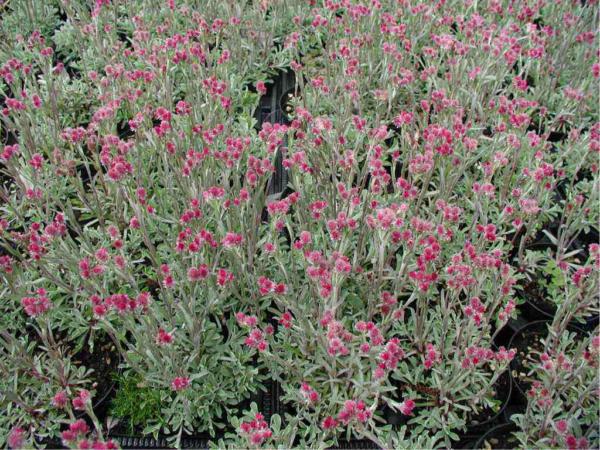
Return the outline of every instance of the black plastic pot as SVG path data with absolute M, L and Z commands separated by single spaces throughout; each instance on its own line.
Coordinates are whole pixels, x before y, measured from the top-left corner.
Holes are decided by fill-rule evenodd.
M 529 387 L 528 383 L 525 383 L 520 380 L 517 373 L 520 370 L 526 370 L 518 364 L 522 360 L 519 358 L 527 356 L 521 354 L 525 346 L 530 343 L 525 341 L 525 345 L 517 346 L 519 339 L 523 336 L 524 332 L 529 331 L 545 337 L 547 336 L 547 328 L 550 322 L 546 320 L 541 320 L 528 323 L 516 330 L 511 339 L 509 344 L 509 348 L 513 348 L 517 347 L 517 353 L 510 364 L 510 373 L 512 381 L 513 389 L 517 397 L 516 400 L 520 400 L 521 403 L 527 403 L 527 391 Z M 575 332 L 578 334 L 584 335 L 585 331 L 579 327 L 571 325 L 568 326 L 569 331 Z
M 359 449 L 377 449 L 381 448 L 376 445 L 376 444 L 369 440 L 353 440 L 349 441 L 339 441 L 338 446 L 331 447 L 331 450 Z
M 573 241 L 567 251 L 582 250 L 575 257 L 579 262 L 583 263 L 588 259 L 589 253 L 588 248 L 591 243 L 598 243 L 599 235 L 597 229 L 591 228 L 588 233 L 581 232 Z M 556 255 L 556 246 L 541 229 L 535 235 L 528 238 L 524 245 L 526 250 L 543 251 L 549 250 L 552 255 Z M 519 262 L 517 258 L 518 251 L 521 241 L 524 237 L 524 228 L 521 228 L 515 240 L 514 245 L 509 254 L 509 259 L 513 265 L 517 266 Z M 548 231 L 555 236 L 558 234 L 561 224 L 559 220 L 554 220 L 544 224 L 543 229 Z M 556 186 L 555 193 L 556 196 L 562 198 L 560 192 L 560 186 Z M 557 198 L 557 201 L 561 200 Z
M 511 423 L 507 423 L 496 426 L 487 432 L 477 441 L 473 447 L 475 449 L 512 449 L 518 447 L 518 441 L 512 436 L 512 432 L 516 431 L 516 425 Z
M 552 321 L 556 312 L 556 307 L 551 307 L 547 304 L 535 303 L 526 296 L 523 295 L 524 303 L 519 306 L 519 310 L 525 319 L 536 321 L 543 320 L 548 321 Z M 584 322 L 572 321 L 571 325 L 589 330 L 594 329 L 600 320 L 599 315 L 595 314 L 586 318 Z
M 110 436 L 111 439 L 118 443 L 121 448 L 126 449 L 161 449 L 170 448 L 170 447 L 166 438 L 162 437 L 155 439 L 151 437 L 135 436 L 127 436 L 117 435 L 115 436 Z M 209 447 L 209 438 L 197 437 L 183 437 L 180 442 L 181 448 L 206 449 Z

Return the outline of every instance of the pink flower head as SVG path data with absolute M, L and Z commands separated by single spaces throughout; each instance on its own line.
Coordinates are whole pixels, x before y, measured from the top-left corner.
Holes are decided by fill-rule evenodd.
M 34 170 L 39 171 L 42 167 L 44 161 L 42 155 L 38 153 L 35 154 L 31 156 L 33 157 L 29 160 L 29 164 Z
M 177 377 L 175 378 L 174 378 L 171 384 L 171 388 L 176 391 L 180 391 L 186 389 L 189 385 L 191 380 L 187 377 Z
M 239 325 L 241 326 L 256 327 L 258 320 L 256 316 L 248 316 L 241 312 L 237 312 L 239 313 L 236 313 L 236 319 Z
M 73 398 L 72 403 L 74 409 L 77 410 L 85 410 L 86 406 L 90 401 L 91 399 L 91 395 L 89 391 L 84 389 L 79 392 L 79 393 L 77 397 Z
M 202 280 L 207 278 L 209 274 L 209 269 L 206 264 L 202 264 L 197 267 L 193 267 L 188 270 L 187 275 L 189 281 L 193 282 Z
M 402 402 L 399 406 L 399 410 L 402 414 L 407 415 L 411 415 L 413 410 L 415 407 L 415 402 L 411 399 L 407 399 Z
M 95 258 L 100 262 L 106 262 L 109 260 L 110 256 L 106 248 L 101 248 L 97 250 L 95 254 Z
M 36 317 L 45 313 L 52 307 L 52 303 L 47 296 L 45 290 L 38 290 L 38 295 L 35 297 L 25 297 L 21 300 L 21 304 L 25 311 L 28 316 L 32 317 Z
M 66 391 L 62 390 L 55 394 L 52 400 L 52 405 L 56 407 L 57 408 L 61 409 L 65 407 L 68 401 L 68 397 Z
M 314 390 L 311 386 L 304 382 L 301 386 L 300 390 L 300 394 L 302 398 L 307 404 L 312 405 L 316 404 L 320 399 L 319 393 Z
M 335 420 L 332 416 L 328 416 L 321 422 L 321 427 L 326 430 L 333 429 L 337 427 L 338 423 L 336 419 Z
M 83 419 L 79 419 L 69 425 L 69 429 L 62 432 L 61 435 L 64 442 L 67 443 L 74 442 L 80 437 L 84 436 L 90 431 L 88 426 Z
M 167 332 L 161 328 L 160 328 L 156 336 L 156 344 L 165 346 L 171 344 L 173 341 L 173 337 L 172 333 Z
M 278 320 L 281 325 L 285 328 L 287 329 L 291 328 L 292 324 L 293 318 L 292 314 L 289 312 L 284 312 Z
M 233 273 L 221 268 L 217 270 L 217 284 L 222 287 L 229 283 L 231 283 L 235 278 L 234 274 Z
M 8 446 L 12 449 L 18 449 L 22 447 L 24 443 L 25 439 L 25 430 L 20 427 L 15 427 L 11 429 L 11 430 L 8 436 L 7 442 Z
M 249 444 L 255 446 L 259 446 L 272 436 L 272 430 L 270 430 L 267 423 L 264 419 L 264 417 L 261 413 L 257 413 L 252 421 L 241 422 L 239 433 L 246 438 Z
M 256 84 L 256 88 L 258 92 L 262 95 L 264 95 L 267 93 L 267 89 L 265 84 L 264 81 L 258 81 Z
M 426 346 L 426 353 L 424 361 L 424 368 L 427 370 L 432 369 L 433 365 L 441 362 L 441 354 L 433 344 L 429 343 Z
M 562 419 L 557 421 L 554 424 L 556 430 L 559 434 L 564 435 L 568 430 L 568 423 L 566 420 Z
M 372 412 L 368 409 L 366 407 L 365 403 L 361 400 L 356 401 L 354 400 L 347 400 L 344 404 L 344 406 L 338 414 L 338 420 L 342 422 L 345 426 L 346 425 L 355 420 L 361 423 L 364 423 L 368 421 L 372 414 Z
M 576 450 L 577 448 L 577 440 L 575 436 L 573 435 L 568 435 L 565 441 L 569 450 Z
M 258 328 L 252 328 L 249 333 L 244 342 L 246 346 L 257 349 L 260 352 L 266 351 L 268 347 L 268 343 L 265 339 L 265 332 L 264 332 Z
M 228 232 L 221 242 L 224 247 L 227 248 L 232 248 L 238 246 L 243 242 L 243 238 L 241 234 L 239 234 Z

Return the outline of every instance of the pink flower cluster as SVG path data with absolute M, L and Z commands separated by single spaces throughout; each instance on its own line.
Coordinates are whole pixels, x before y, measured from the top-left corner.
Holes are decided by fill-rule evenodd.
M 188 280 L 191 282 L 195 282 L 203 280 L 207 278 L 209 274 L 209 268 L 207 264 L 201 264 L 196 267 L 192 267 L 188 269 L 187 274 Z
M 286 311 L 281 315 L 278 319 L 279 324 L 283 326 L 284 328 L 289 329 L 291 328 L 293 321 L 293 317 L 291 313 Z
M 467 348 L 465 352 L 465 357 L 462 362 L 462 367 L 466 369 L 467 368 L 477 367 L 486 363 L 493 360 L 495 355 L 492 349 L 481 347 L 476 347 L 472 346 Z
M 246 346 L 257 349 L 260 353 L 268 349 L 268 343 L 265 338 L 267 334 L 273 334 L 273 329 L 271 325 L 267 327 L 264 332 L 257 325 L 258 321 L 256 316 L 249 316 L 239 311 L 236 315 L 236 319 L 239 325 L 250 328 L 249 334 L 246 338 L 244 342 Z
M 52 405 L 57 408 L 60 409 L 64 408 L 67 405 L 68 401 L 68 396 L 66 391 L 62 390 L 61 390 L 54 395 L 52 401 Z
M 336 428 L 338 425 L 338 421 L 334 418 L 332 416 L 328 416 L 321 422 L 321 426 L 324 430 L 328 430 Z
M 224 248 L 231 248 L 235 247 L 240 246 L 243 241 L 243 237 L 242 235 L 237 233 L 227 232 L 221 243 Z
M 190 381 L 189 377 L 176 377 L 171 381 L 171 386 L 172 390 L 177 391 L 181 391 L 185 389 L 190 385 Z
M 130 297 L 126 294 L 113 294 L 103 299 L 99 296 L 95 294 L 90 297 L 90 300 L 93 306 L 93 312 L 96 317 L 104 317 L 110 309 L 122 314 L 139 311 L 146 312 L 152 298 L 148 292 L 142 292 L 134 298 Z
M 365 403 L 361 400 L 346 400 L 342 409 L 338 414 L 337 417 L 338 420 L 345 425 L 347 425 L 354 421 L 361 423 L 366 423 L 370 419 L 372 415 L 372 411 L 367 408 Z
M 24 429 L 20 427 L 13 427 L 9 433 L 7 440 L 8 447 L 12 449 L 20 449 L 24 443 L 26 438 L 25 433 L 26 433 Z
M 13 145 L 9 145 L 5 146 L 0 154 L 0 158 L 3 162 L 7 162 L 8 161 L 14 156 L 19 153 L 19 147 L 18 143 Z
M 534 399 L 538 407 L 543 408 L 551 408 L 553 401 L 550 391 L 545 387 L 542 384 L 539 380 L 535 380 L 532 384 L 531 388 L 527 391 L 527 395 L 530 399 Z
M 156 336 L 156 341 L 157 345 L 166 346 L 172 343 L 174 339 L 173 334 L 168 332 L 161 328 L 159 328 L 159 329 Z
M 564 353 L 560 352 L 556 356 L 552 357 L 546 352 L 540 355 L 540 362 L 544 370 L 550 372 L 557 372 L 562 371 L 570 373 L 573 367 L 573 363 L 566 357 Z
M 407 399 L 400 403 L 399 407 L 398 407 L 400 412 L 405 415 L 411 415 L 416 405 L 413 399 Z
M 502 310 L 498 313 L 498 318 L 501 323 L 508 321 L 516 305 L 514 301 L 515 300 L 509 299 L 506 303 Z
M 381 332 L 375 323 L 371 322 L 360 321 L 355 324 L 355 330 L 361 333 L 366 333 L 368 337 L 370 344 L 374 346 L 378 346 L 383 344 L 384 340 L 383 336 Z M 368 352 L 368 346 L 364 352 Z
M 68 443 L 72 442 L 76 440 L 80 437 L 87 435 L 90 430 L 87 424 L 83 419 L 79 419 L 69 425 L 69 429 L 62 432 L 61 435 L 64 442 Z
M 61 435 L 63 442 L 66 446 L 74 446 L 75 448 L 87 450 L 117 450 L 119 447 L 114 441 L 110 440 L 105 442 L 98 440 L 89 440 L 84 437 L 91 431 L 83 419 L 79 419 L 69 425 L 69 429 L 62 432 Z
M 424 362 L 423 364 L 425 369 L 428 370 L 432 368 L 436 364 L 441 363 L 441 355 L 437 348 L 433 344 L 429 343 L 426 346 L 426 353 L 424 358 Z
M 283 136 L 287 133 L 288 129 L 286 125 L 275 123 L 277 124 L 272 124 L 268 122 L 263 123 L 261 131 L 259 133 L 259 138 L 267 143 L 267 151 L 272 154 L 283 142 Z
M 99 263 L 92 266 L 89 258 L 85 257 L 79 261 L 79 272 L 82 279 L 88 279 L 92 277 L 101 275 L 105 272 L 106 268 L 103 264 Z
M 469 303 L 469 305 L 464 308 L 464 312 L 466 316 L 471 318 L 477 326 L 480 326 L 484 314 L 486 310 L 486 308 L 478 297 L 472 297 Z
M 397 338 L 392 338 L 387 343 L 384 350 L 378 355 L 378 359 L 379 363 L 374 372 L 374 378 L 377 379 L 384 378 L 386 369 L 388 371 L 396 369 L 399 361 L 405 358 L 405 352 L 400 346 L 400 340 Z
M 258 279 L 259 291 L 262 296 L 267 295 L 270 293 L 274 293 L 280 295 L 285 294 L 287 290 L 286 284 L 282 283 L 276 283 L 264 276 L 260 276 Z
M 205 244 L 212 248 L 216 248 L 219 245 L 210 231 L 203 229 L 198 232 L 194 235 L 194 234 L 191 228 L 185 228 L 183 231 L 179 232 L 175 246 L 176 251 L 179 252 L 187 251 L 191 253 L 197 253 L 202 249 Z
M 331 311 L 325 311 L 324 315 L 320 322 L 321 326 L 327 329 L 327 333 L 326 335 L 328 342 L 327 351 L 329 355 L 333 356 L 340 355 L 344 356 L 349 354 L 349 350 L 345 343 L 351 342 L 354 336 L 346 330 L 341 322 L 334 320 Z
M 77 410 L 85 410 L 87 405 L 89 405 L 91 401 L 91 394 L 88 390 L 82 389 L 77 396 L 72 399 L 72 404 L 74 409 Z
M 259 446 L 272 436 L 272 431 L 269 427 L 262 414 L 260 413 L 256 413 L 253 420 L 241 423 L 240 430 L 241 435 L 245 437 L 250 445 L 255 446 Z
M 314 405 L 320 400 L 320 396 L 318 392 L 313 389 L 307 382 L 302 382 L 300 390 L 300 395 L 303 401 L 310 405 Z
M 383 291 L 380 296 L 381 302 L 379 306 L 383 315 L 389 314 L 396 305 L 397 305 L 398 301 L 391 293 L 387 291 Z M 394 319 L 402 319 L 404 312 L 400 309 L 396 309 L 393 313 Z
M 488 362 L 495 361 L 506 363 L 510 362 L 514 357 L 516 353 L 516 349 L 507 350 L 501 346 L 497 352 L 495 352 L 489 348 L 472 346 L 466 349 L 465 353 L 465 357 L 462 362 L 462 366 L 464 369 L 478 367 Z
M 301 250 L 308 245 L 312 243 L 312 237 L 310 232 L 306 231 L 301 231 L 300 236 L 299 234 L 299 239 L 294 242 L 293 247 L 298 250 Z
M 585 437 L 576 438 L 574 435 L 570 434 L 565 438 L 565 443 L 568 449 L 569 450 L 586 450 L 590 449 L 588 441 Z
M 21 299 L 21 304 L 25 311 L 28 316 L 33 317 L 37 317 L 45 313 L 52 307 L 52 303 L 47 295 L 47 291 L 43 288 L 39 288 L 36 292 L 37 295 L 34 297 L 25 297 Z

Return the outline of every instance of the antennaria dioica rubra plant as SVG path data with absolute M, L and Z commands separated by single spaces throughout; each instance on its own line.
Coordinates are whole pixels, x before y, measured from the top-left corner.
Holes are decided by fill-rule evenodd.
M 23 0 L 1 4 L 2 143 L 0 157 L 0 258 L 3 374 L 0 391 L 3 408 L 20 412 L 1 419 L 2 439 L 11 447 L 42 445 L 43 438 L 55 438 L 72 447 L 91 445 L 111 447 L 115 421 L 110 412 L 96 413 L 92 399 L 110 391 L 99 354 L 109 354 L 106 371 L 136 378 L 160 400 L 160 411 L 137 432 L 165 436 L 178 448 L 184 436 L 207 431 L 215 446 L 324 448 L 357 437 L 384 448 L 451 447 L 483 414 L 496 415 L 501 408 L 501 379 L 519 353 L 501 340 L 535 283 L 554 311 L 542 352 L 525 355 L 534 386 L 530 402 L 515 419 L 522 446 L 578 448 L 597 444 L 597 329 L 567 333 L 574 321 L 590 323 L 598 307 L 598 92 L 597 2 L 408 1 L 256 1 L 252 2 Z M 295 86 L 286 120 L 263 123 L 260 108 L 282 71 L 294 71 Z M 284 411 L 271 416 L 251 402 L 272 380 L 281 386 Z M 272 193 L 271 177 L 285 175 L 288 184 L 282 192 Z M 73 410 L 87 411 L 88 423 Z

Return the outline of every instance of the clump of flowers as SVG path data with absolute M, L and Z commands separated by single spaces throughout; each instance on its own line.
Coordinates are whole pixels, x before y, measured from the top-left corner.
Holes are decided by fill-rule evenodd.
M 533 382 L 528 405 L 516 421 L 522 446 L 597 447 L 597 436 L 588 431 L 597 420 L 597 328 L 600 247 L 598 229 L 600 127 L 596 83 L 599 76 L 596 2 L 319 1 L 299 2 L 288 7 L 262 0 L 237 5 L 208 2 L 199 10 L 182 1 L 72 1 L 64 2 L 9 2 L 2 6 L 0 69 L 0 405 L 0 444 L 15 447 L 54 438 L 71 446 L 111 448 L 94 411 L 101 372 L 86 369 L 81 353 L 109 341 L 114 349 L 101 357 L 160 393 L 160 412 L 143 427 L 146 434 L 169 434 L 169 444 L 178 448 L 187 434 L 208 432 L 223 446 L 332 447 L 347 438 L 369 439 L 381 448 L 448 448 L 479 414 L 497 407 L 499 379 L 520 354 L 501 340 L 535 288 L 550 311 L 549 335 L 526 365 Z M 248 399 L 275 382 L 287 413 L 262 416 L 256 407 L 239 420 Z M 588 327 L 578 337 L 566 332 L 575 321 Z
M 249 446 L 259 446 L 262 444 L 272 436 L 272 431 L 268 427 L 263 415 L 259 413 L 257 413 L 252 421 L 244 422 L 240 425 L 240 433 L 247 439 Z

